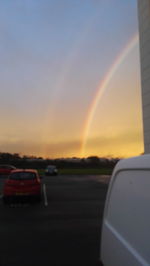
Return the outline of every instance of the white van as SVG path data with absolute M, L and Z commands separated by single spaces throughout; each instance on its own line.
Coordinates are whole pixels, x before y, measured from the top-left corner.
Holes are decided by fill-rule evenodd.
M 106 200 L 103 220 L 101 242 L 100 260 L 101 260 L 104 266 L 146 266 L 150 265 L 150 155 L 144 155 L 138 157 L 122 160 L 116 165 L 110 182 Z

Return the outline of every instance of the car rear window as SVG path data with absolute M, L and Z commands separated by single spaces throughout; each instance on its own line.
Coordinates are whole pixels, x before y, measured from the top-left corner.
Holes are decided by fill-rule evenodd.
M 36 174 L 35 173 L 27 172 L 15 172 L 17 173 L 12 173 L 9 178 L 9 179 L 16 180 L 28 180 L 35 179 L 36 178 Z

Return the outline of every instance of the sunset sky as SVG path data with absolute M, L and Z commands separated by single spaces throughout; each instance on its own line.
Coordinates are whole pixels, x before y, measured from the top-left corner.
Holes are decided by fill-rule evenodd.
M 0 133 L 0 151 L 55 158 L 62 157 L 85 157 L 93 155 L 102 156 L 115 156 L 127 157 L 141 154 L 143 150 L 143 144 L 140 77 L 139 49 L 137 11 L 137 0 L 30 0 L 22 1 L 18 0 L 8 1 L 2 0 L 0 4 L 0 56 L 1 60 L 0 69 L 0 88 L 1 92 L 0 105 L 1 128 Z

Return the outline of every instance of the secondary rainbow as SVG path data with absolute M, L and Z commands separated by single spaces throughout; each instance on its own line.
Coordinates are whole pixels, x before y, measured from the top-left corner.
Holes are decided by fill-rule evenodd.
M 108 86 L 108 85 L 120 66 L 128 55 L 137 44 L 138 42 L 138 33 L 136 33 L 130 40 L 126 46 L 125 46 L 121 52 L 115 59 L 113 63 L 104 77 L 97 89 L 94 97 L 90 105 L 87 117 L 85 121 L 84 126 L 81 144 L 81 149 L 80 156 L 82 157 L 84 156 L 85 148 L 87 141 L 93 118 L 98 105 L 101 98 Z

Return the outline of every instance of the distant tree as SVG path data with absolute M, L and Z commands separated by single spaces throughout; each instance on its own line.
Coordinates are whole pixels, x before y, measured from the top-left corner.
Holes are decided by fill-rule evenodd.
M 100 161 L 99 157 L 95 156 L 90 156 L 87 158 L 90 163 L 94 165 L 98 165 L 100 162 Z
M 19 153 L 15 153 L 11 156 L 13 156 L 13 160 L 16 159 L 17 160 L 21 159 L 20 154 Z

